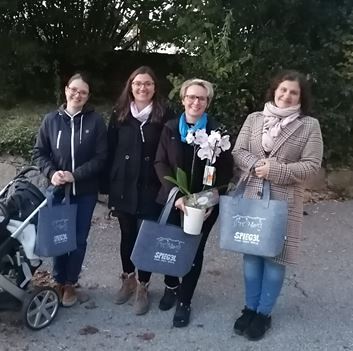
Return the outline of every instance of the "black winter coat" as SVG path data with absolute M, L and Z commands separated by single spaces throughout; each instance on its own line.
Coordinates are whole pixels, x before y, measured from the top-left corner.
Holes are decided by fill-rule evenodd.
M 155 200 L 160 187 L 160 183 L 154 169 L 154 160 L 160 136 L 164 123 L 173 116 L 171 111 L 168 109 L 161 123 L 151 122 L 149 118 L 144 125 L 130 114 L 125 122 L 117 122 L 117 117 L 114 110 L 108 128 L 108 144 L 109 202 L 108 206 L 114 211 L 135 214 L 141 217 L 145 217 L 158 215 L 160 207 Z
M 56 171 L 61 170 L 72 172 L 75 180 L 73 187 L 76 195 L 97 193 L 99 188 L 99 182 L 100 174 L 106 162 L 107 152 L 107 133 L 105 123 L 102 117 L 94 111 L 93 107 L 85 105 L 80 113 L 76 115 L 71 119 L 65 112 L 65 104 L 56 111 L 50 113 L 45 116 L 39 131 L 33 153 L 33 160 L 38 166 L 43 174 L 50 180 L 52 176 Z
M 185 151 L 188 147 L 193 148 L 193 146 L 182 143 L 179 131 L 179 119 L 175 119 L 167 122 L 162 132 L 160 141 L 156 155 L 155 162 L 155 168 L 159 179 L 162 185 L 157 198 L 157 202 L 161 204 L 165 204 L 167 200 L 169 192 L 175 185 L 163 178 L 166 176 L 175 176 L 177 168 L 184 169 L 187 173 L 188 178 L 190 179 L 190 175 L 187 169 L 191 169 L 191 164 L 189 167 L 185 167 Z M 227 185 L 232 178 L 233 174 L 233 158 L 231 154 L 232 147 L 234 143 L 233 142 L 230 149 L 221 153 L 213 165 L 216 169 L 216 176 L 215 187 L 224 186 L 223 191 L 224 193 Z M 195 163 L 195 174 L 200 175 L 200 173 L 202 178 L 204 168 L 206 164 L 206 160 L 200 160 L 198 156 L 196 156 Z M 208 116 L 208 120 L 206 128 L 206 132 L 209 134 L 211 130 L 215 130 L 220 127 L 220 124 Z M 202 179 L 198 178 L 198 184 L 196 184 L 192 190 L 192 192 L 198 192 L 202 190 Z

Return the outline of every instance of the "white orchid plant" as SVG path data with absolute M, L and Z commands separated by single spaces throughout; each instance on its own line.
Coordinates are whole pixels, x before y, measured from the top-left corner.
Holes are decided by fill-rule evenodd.
M 190 185 L 188 182 L 186 172 L 177 167 L 176 175 L 175 177 L 165 176 L 164 178 L 178 186 L 179 190 L 185 195 L 187 195 L 187 202 L 191 205 L 197 207 L 207 207 L 215 205 L 209 201 L 205 202 L 205 196 L 208 197 L 213 195 L 207 195 L 207 190 L 197 194 L 191 194 L 192 185 L 194 172 L 194 168 L 196 155 L 202 160 L 206 159 L 207 160 L 204 173 L 204 189 L 213 185 L 215 180 L 215 167 L 212 166 L 221 152 L 230 149 L 231 145 L 230 140 L 230 136 L 220 130 L 212 130 L 209 135 L 204 128 L 196 131 L 189 130 L 186 137 L 186 142 L 189 144 L 194 146 L 194 152 L 191 170 L 191 174 Z
M 215 163 L 217 158 L 222 151 L 228 150 L 231 146 L 230 140 L 230 136 L 223 133 L 219 130 L 213 131 L 208 135 L 205 129 L 201 129 L 194 132 L 193 131 L 189 131 L 186 137 L 187 144 L 193 144 L 196 148 L 197 154 L 201 160 L 207 159 L 209 164 L 211 165 Z

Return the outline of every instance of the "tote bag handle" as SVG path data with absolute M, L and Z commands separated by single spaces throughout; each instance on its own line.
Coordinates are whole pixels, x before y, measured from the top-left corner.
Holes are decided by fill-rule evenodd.
M 51 208 L 53 205 L 53 200 L 56 193 L 61 192 L 59 191 L 63 188 L 53 186 L 49 186 L 46 190 L 47 206 Z M 67 206 L 71 205 L 70 204 L 70 196 L 71 184 L 69 183 L 65 185 L 65 189 L 64 204 Z
M 268 208 L 269 207 L 270 199 L 270 183 L 268 180 L 264 180 L 263 183 L 263 190 L 262 194 L 261 199 L 263 202 L 264 207 Z M 242 179 L 234 192 L 230 193 L 230 197 L 231 196 L 238 201 L 239 201 L 239 199 L 243 198 L 244 193 L 247 182 L 247 178 L 243 179 L 243 181 Z
M 168 196 L 168 199 L 165 205 L 161 214 L 158 222 L 161 224 L 166 224 L 167 221 L 171 211 L 172 207 L 174 204 L 176 196 L 179 191 L 178 187 L 173 187 L 170 192 Z

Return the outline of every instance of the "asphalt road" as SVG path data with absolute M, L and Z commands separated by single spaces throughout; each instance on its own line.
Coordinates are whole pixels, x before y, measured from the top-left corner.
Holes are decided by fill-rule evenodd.
M 56 318 L 50 326 L 36 333 L 28 329 L 21 323 L 19 312 L 0 312 L 0 350 L 52 351 L 59 350 L 171 350 L 175 351 L 218 350 L 264 351 L 289 350 L 353 350 L 353 257 L 353 201 L 340 202 L 326 201 L 320 203 L 306 205 L 307 214 L 304 218 L 304 239 L 302 245 L 302 260 L 298 266 L 288 268 L 284 287 L 273 314 L 272 328 L 261 341 L 251 342 L 233 333 L 232 326 L 243 305 L 243 289 L 241 255 L 219 250 L 217 226 L 207 245 L 204 268 L 193 300 L 191 322 L 188 328 L 180 329 L 172 327 L 173 311 L 162 312 L 158 310 L 158 302 L 163 292 L 162 276 L 153 275 L 150 287 L 152 307 L 146 316 L 134 316 L 131 303 L 119 306 L 112 302 L 119 283 L 118 277 L 121 270 L 118 254 L 119 232 L 116 220 L 105 220 L 103 214 L 105 209 L 99 204 L 96 209 L 93 226 L 89 240 L 89 248 L 80 281 L 83 293 L 88 294 L 90 299 L 69 309 L 61 308 Z

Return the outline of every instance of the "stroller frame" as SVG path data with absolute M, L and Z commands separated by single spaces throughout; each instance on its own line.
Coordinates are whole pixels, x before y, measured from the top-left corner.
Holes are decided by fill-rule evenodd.
M 28 284 L 31 280 L 36 269 L 39 268 L 42 262 L 40 259 L 36 260 L 37 265 L 32 266 L 24 251 L 20 236 L 25 228 L 29 225 L 32 218 L 37 215 L 40 209 L 46 205 L 48 199 L 44 199 L 40 205 L 34 210 L 0 246 L 0 289 L 12 296 L 22 303 L 22 317 L 25 323 L 30 329 L 37 330 L 41 329 L 49 325 L 56 316 L 60 304 L 60 300 L 56 290 L 50 286 L 34 287 L 28 288 Z M 19 179 L 24 178 L 25 174 L 31 171 L 40 171 L 37 167 L 30 166 L 22 171 L 0 191 L 0 201 L 7 192 L 9 188 Z M 2 263 L 6 258 L 9 262 L 9 265 L 12 265 L 8 272 L 1 272 Z M 19 272 L 24 279 L 20 282 L 16 282 L 11 275 L 14 271 Z M 5 216 L 6 209 L 2 203 L 0 207 L 4 215 L 4 221 L 11 221 Z M 10 254 L 13 250 L 17 251 L 12 258 Z

